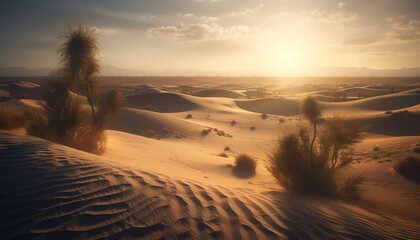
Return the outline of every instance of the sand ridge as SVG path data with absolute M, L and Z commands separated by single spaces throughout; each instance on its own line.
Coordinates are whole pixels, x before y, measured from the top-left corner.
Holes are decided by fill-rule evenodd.
M 136 168 L 126 166 L 113 160 L 89 154 L 33 137 L 17 135 L 2 131 L 0 135 L 1 176 L 2 182 L 0 193 L 1 197 L 0 230 L 2 239 L 42 238 L 47 239 L 96 239 L 100 238 L 183 239 L 334 239 L 340 238 L 367 239 L 386 239 L 390 238 L 409 239 L 416 239 L 420 233 L 418 223 L 381 215 L 352 205 L 334 201 L 308 199 L 279 192 L 259 192 L 251 188 L 245 189 L 226 188 L 222 186 L 209 186 L 198 181 L 176 179 L 142 170 L 140 166 Z

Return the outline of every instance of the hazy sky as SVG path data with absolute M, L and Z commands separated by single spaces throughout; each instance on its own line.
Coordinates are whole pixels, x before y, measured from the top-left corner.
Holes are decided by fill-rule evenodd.
M 57 60 L 56 50 L 62 41 L 56 35 L 66 30 L 66 26 L 84 22 L 96 27 L 101 33 L 100 42 L 102 49 L 102 64 L 125 68 L 158 71 L 167 69 L 182 70 L 190 69 L 256 73 L 264 75 L 275 74 L 298 75 L 321 66 L 354 67 L 365 67 L 377 69 L 390 69 L 420 67 L 420 0 L 351 0 L 343 1 L 323 0 L 319 1 L 299 0 L 131 0 L 122 1 L 106 0 L 74 1 L 46 0 L 21 0 L 5 1 L 1 0 L 0 5 L 0 67 L 21 66 L 32 68 L 55 67 Z

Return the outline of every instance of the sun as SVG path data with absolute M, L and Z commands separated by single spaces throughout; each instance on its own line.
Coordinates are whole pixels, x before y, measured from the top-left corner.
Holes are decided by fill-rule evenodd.
M 285 61 L 290 61 L 291 59 L 291 55 L 288 53 L 287 52 L 284 56 Z

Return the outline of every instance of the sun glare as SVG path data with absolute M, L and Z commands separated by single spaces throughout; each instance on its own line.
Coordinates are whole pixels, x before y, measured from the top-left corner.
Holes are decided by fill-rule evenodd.
M 287 53 L 287 54 L 284 55 L 284 59 L 287 61 L 290 61 L 291 59 L 291 55 Z

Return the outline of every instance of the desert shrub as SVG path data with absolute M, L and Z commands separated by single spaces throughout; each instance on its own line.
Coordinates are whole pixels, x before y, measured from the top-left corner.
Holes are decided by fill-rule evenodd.
M 256 130 L 256 127 L 255 126 L 251 126 L 250 129 L 252 131 Z
M 69 92 L 69 85 L 62 79 L 58 75 L 54 75 L 46 85 L 43 95 L 43 100 L 42 104 L 43 110 L 40 111 L 36 110 L 31 111 L 26 114 L 28 119 L 27 124 L 27 130 L 28 134 L 70 146 L 74 147 L 80 134 L 81 129 L 85 127 L 89 117 L 87 112 L 78 100 L 72 97 Z
M 218 155 L 221 157 L 229 158 L 228 157 L 228 155 L 224 152 L 223 152 Z
M 192 118 L 192 114 L 188 114 L 186 117 L 186 119 L 188 119 Z
M 232 120 L 230 124 L 231 124 L 231 126 L 237 125 L 235 124 L 238 123 L 234 120 Z
M 375 147 L 374 146 L 373 151 L 379 151 L 381 149 L 379 147 Z
M 4 107 L 0 109 L 0 129 L 9 130 L 19 128 L 24 126 L 25 124 L 25 120 L 22 112 L 15 109 L 10 108 L 6 107 Z
M 165 127 L 166 128 L 162 128 L 161 131 L 162 133 L 166 135 L 170 134 L 170 130 L 169 129 Z
M 320 141 L 311 150 L 311 139 L 306 129 L 301 129 L 298 135 L 294 133 L 286 135 L 278 140 L 277 148 L 269 155 L 268 169 L 279 183 L 289 190 L 302 193 L 309 194 L 333 197 L 337 196 L 348 199 L 350 198 L 355 199 L 360 197 L 362 181 L 362 176 L 352 177 L 345 179 L 341 179 L 341 170 L 345 169 L 353 160 L 351 147 L 356 143 L 361 140 L 361 128 L 357 121 L 348 118 L 338 117 L 333 117 L 323 128 L 320 134 Z
M 242 153 L 238 155 L 235 160 L 235 167 L 239 169 L 248 173 L 255 173 L 255 168 L 256 170 L 257 163 L 254 158 L 245 153 Z
M 265 120 L 266 119 L 268 118 L 268 115 L 264 113 L 264 114 L 261 115 L 261 118 Z
M 224 151 L 230 151 L 231 150 L 229 146 L 226 146 L 224 149 Z
M 407 178 L 416 182 L 420 182 L 420 159 L 416 157 L 412 156 L 408 156 L 403 160 L 398 162 L 394 167 L 395 170 L 400 174 Z
M 211 131 L 211 130 L 212 129 L 208 128 L 203 130 L 202 129 L 201 136 L 205 136 L 209 134 Z
M 148 130 L 147 135 L 151 137 L 155 136 L 157 133 L 153 130 Z

